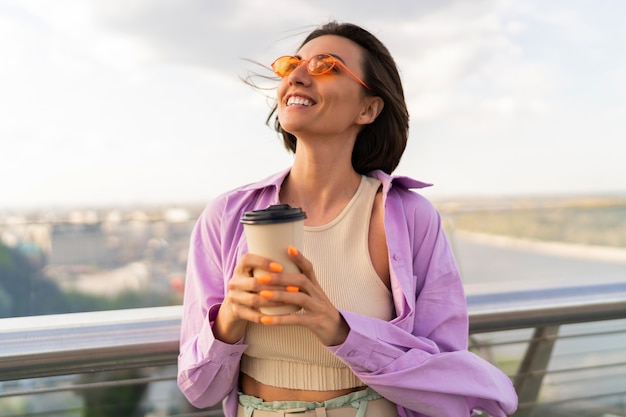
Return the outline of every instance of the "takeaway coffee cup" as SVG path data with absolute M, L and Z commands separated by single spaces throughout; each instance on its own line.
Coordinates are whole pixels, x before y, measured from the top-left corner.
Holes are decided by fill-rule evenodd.
M 303 228 L 306 215 L 300 208 L 293 208 L 286 204 L 272 205 L 265 209 L 246 212 L 241 219 L 247 240 L 249 252 L 266 257 L 281 264 L 284 272 L 299 272 L 298 267 L 292 262 L 287 253 L 289 245 L 301 248 L 303 244 Z M 299 310 L 299 306 L 291 305 L 283 305 L 281 306 L 263 307 L 259 309 L 263 314 L 271 315 L 288 314 Z M 267 272 L 260 270 L 255 270 L 252 275 L 257 276 Z

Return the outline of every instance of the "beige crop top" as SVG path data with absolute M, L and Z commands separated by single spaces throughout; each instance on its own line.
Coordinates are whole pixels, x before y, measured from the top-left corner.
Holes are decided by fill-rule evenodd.
M 324 226 L 314 227 L 305 226 L 302 252 L 314 265 L 316 276 L 327 296 L 337 308 L 385 320 L 392 320 L 394 313 L 393 300 L 390 292 L 376 273 L 369 254 L 368 234 L 374 199 L 380 183 L 377 179 L 363 176 L 360 185 L 352 199 L 336 219 Z M 313 334 L 304 328 L 293 326 L 266 326 L 250 323 L 247 327 L 244 343 L 249 345 L 241 359 L 241 371 L 262 383 L 283 388 L 320 391 L 325 390 L 337 390 L 362 386 L 363 384 L 346 365 L 324 348 Z

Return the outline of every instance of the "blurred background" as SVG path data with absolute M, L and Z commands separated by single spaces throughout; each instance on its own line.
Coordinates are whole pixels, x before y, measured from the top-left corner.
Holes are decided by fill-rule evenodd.
M 265 124 L 277 82 L 266 80 L 262 91 L 252 89 L 241 80 L 251 73 L 270 75 L 269 64 L 280 55 L 294 53 L 308 31 L 330 20 L 357 23 L 378 36 L 391 51 L 401 72 L 411 119 L 409 146 L 396 173 L 435 184 L 421 191 L 439 208 L 470 295 L 489 289 L 536 289 L 568 284 L 626 281 L 626 55 L 624 51 L 626 3 L 616 0 L 589 1 L 489 0 L 364 1 L 244 0 L 112 0 L 0 0 L 0 318 L 181 304 L 189 234 L 200 211 L 211 198 L 234 187 L 263 178 L 290 165 L 291 159 L 274 131 Z M 26 396 L 0 398 L 0 416 L 29 415 L 89 415 L 90 403 L 107 401 L 69 393 L 34 402 Z M 159 389 L 169 405 L 155 408 L 143 389 L 133 393 L 136 399 L 126 415 L 168 415 L 166 409 L 184 410 L 188 407 L 171 386 Z M 72 405 L 54 414 L 52 403 Z

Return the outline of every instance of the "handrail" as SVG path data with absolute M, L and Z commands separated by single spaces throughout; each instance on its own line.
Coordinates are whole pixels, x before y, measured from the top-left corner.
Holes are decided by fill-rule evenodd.
M 85 372 L 114 370 L 146 366 L 175 364 L 177 359 L 182 307 L 177 306 L 162 307 L 0 319 L 0 381 L 56 375 L 67 375 Z M 570 323 L 577 323 L 626 318 L 626 282 L 526 291 L 514 291 L 486 294 L 472 294 L 467 296 L 469 309 L 470 334 L 512 329 L 541 327 Z
M 566 324 L 602 321 L 626 318 L 626 282 L 609 283 L 503 292 L 495 293 L 472 294 L 467 296 L 470 321 L 470 333 L 479 333 Z
M 23 317 L 0 319 L 0 381 L 59 375 L 67 375 L 86 372 L 124 369 L 136 367 L 175 364 L 179 349 L 180 322 L 182 311 L 182 306 L 162 307 Z

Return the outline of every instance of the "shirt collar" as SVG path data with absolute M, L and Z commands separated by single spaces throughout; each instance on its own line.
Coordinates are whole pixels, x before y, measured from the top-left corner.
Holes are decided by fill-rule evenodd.
M 383 184 L 383 188 L 387 190 L 391 187 L 392 184 L 396 184 L 408 189 L 419 189 L 429 187 L 433 184 L 416 180 L 411 178 L 407 176 L 396 176 L 388 174 L 380 170 L 375 170 L 368 173 L 368 176 L 373 177 L 379 180 Z
M 241 190 L 246 191 L 256 190 L 269 187 L 273 187 L 278 190 L 283 182 L 285 178 L 290 172 L 291 168 L 287 168 L 268 177 L 259 181 L 240 187 Z

